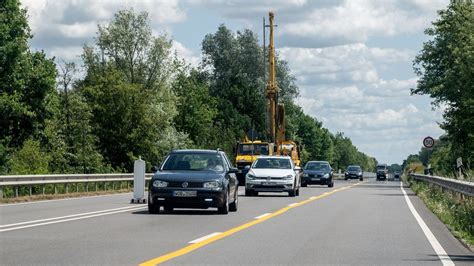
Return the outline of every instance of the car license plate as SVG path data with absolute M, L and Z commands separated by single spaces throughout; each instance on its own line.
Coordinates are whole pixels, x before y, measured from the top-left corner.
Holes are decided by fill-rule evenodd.
M 193 197 L 197 196 L 197 191 L 174 191 L 173 195 L 176 197 Z
M 262 185 L 274 185 L 277 183 L 273 182 L 262 182 Z
M 320 178 L 311 178 L 312 181 L 320 181 Z

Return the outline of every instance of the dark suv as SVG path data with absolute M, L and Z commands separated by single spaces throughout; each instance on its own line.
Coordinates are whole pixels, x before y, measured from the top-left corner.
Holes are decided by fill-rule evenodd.
M 387 164 L 379 164 L 377 165 L 376 174 L 376 180 L 387 180 L 388 176 L 388 168 Z
M 225 153 L 219 150 L 177 150 L 168 154 L 160 167 L 156 172 L 149 183 L 148 204 L 149 213 L 159 213 L 162 206 L 166 211 L 171 211 L 175 208 L 201 208 L 206 209 L 210 207 L 217 207 L 220 214 L 226 214 L 230 211 L 237 211 L 238 203 L 238 182 L 236 176 L 237 169 L 233 167 Z

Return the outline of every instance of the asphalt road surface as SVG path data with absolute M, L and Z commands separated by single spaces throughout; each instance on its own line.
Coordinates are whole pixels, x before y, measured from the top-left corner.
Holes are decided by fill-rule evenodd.
M 189 210 L 181 209 L 157 215 L 149 215 L 145 204 L 129 204 L 131 193 L 124 194 L 20 204 L 0 205 L 0 265 L 153 265 L 159 263 L 170 265 L 350 265 L 474 265 L 474 254 L 453 237 L 449 231 L 423 204 L 408 187 L 402 189 L 399 181 L 377 181 L 369 179 L 363 182 L 355 181 L 336 181 L 335 187 L 311 186 L 301 189 L 300 196 L 292 198 L 282 193 L 263 193 L 258 197 L 245 197 L 241 187 L 238 212 L 220 216 L 215 209 L 203 210 Z

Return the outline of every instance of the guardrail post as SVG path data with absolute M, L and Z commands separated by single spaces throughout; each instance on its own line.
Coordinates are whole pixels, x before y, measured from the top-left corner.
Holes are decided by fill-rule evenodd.
M 3 186 L 0 186 L 0 199 L 3 199 Z
M 18 186 L 15 186 L 15 197 L 18 197 L 19 193 L 18 190 Z
M 54 186 L 54 194 L 57 194 L 57 187 L 55 183 Z
M 90 191 L 88 189 L 88 183 L 86 183 L 86 192 Z
M 65 193 L 68 194 L 68 185 L 66 182 L 65 187 Z
M 32 196 L 32 187 L 30 184 L 29 189 L 29 196 Z
M 42 188 L 42 195 L 45 195 L 45 185 L 43 185 Z
M 95 182 L 95 191 L 99 190 L 98 189 L 98 184 L 99 183 Z

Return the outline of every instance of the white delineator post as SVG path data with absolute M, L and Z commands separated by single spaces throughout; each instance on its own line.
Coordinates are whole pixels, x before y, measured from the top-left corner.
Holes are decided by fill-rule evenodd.
M 134 165 L 134 170 L 133 197 L 131 201 L 131 203 L 146 203 L 146 199 L 144 198 L 145 186 L 145 161 L 140 158 L 137 160 L 135 160 Z

